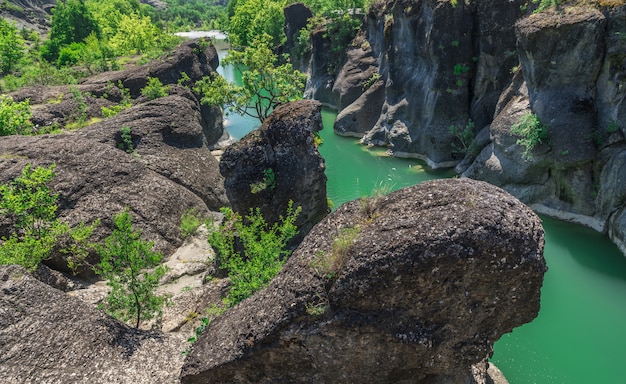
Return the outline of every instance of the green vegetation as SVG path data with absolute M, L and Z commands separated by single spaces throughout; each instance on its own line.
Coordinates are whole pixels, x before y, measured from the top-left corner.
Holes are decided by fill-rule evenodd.
M 471 151 L 472 147 L 471 146 L 475 136 L 474 129 L 475 128 L 474 123 L 470 118 L 464 128 L 456 125 L 451 125 L 449 128 L 449 133 L 457 139 L 452 143 L 452 150 L 457 153 L 466 154 Z
M 368 89 L 379 80 L 381 79 L 381 76 L 379 72 L 374 72 L 370 77 L 362 82 L 362 88 L 364 91 Z
M 361 229 L 359 226 L 341 228 L 333 240 L 332 252 L 320 252 L 316 254 L 311 266 L 318 275 L 330 280 L 335 279 L 348 260 L 347 254 L 350 248 L 359 236 Z
M 294 69 L 290 63 L 279 64 L 279 58 L 271 50 L 269 37 L 265 35 L 255 40 L 255 44 L 240 51 L 230 51 L 229 55 L 222 63 L 227 64 L 233 64 L 242 74 L 242 85 L 238 86 L 228 82 L 222 77 L 217 74 L 214 78 L 206 77 L 196 83 L 194 90 L 202 96 L 202 103 L 210 105 L 227 106 L 241 115 L 247 115 L 258 119 L 262 123 L 275 108 L 290 101 L 301 99 L 304 90 L 306 75 Z
M 272 192 L 275 187 L 275 174 L 272 168 L 269 168 L 264 170 L 263 180 L 259 182 L 250 185 L 251 189 L 251 193 L 255 194 L 265 190 Z
M 163 255 L 152 250 L 154 243 L 143 240 L 141 230 L 135 230 L 132 226 L 132 218 L 128 209 L 114 216 L 113 220 L 115 228 L 110 236 L 105 239 L 104 245 L 98 245 L 97 249 L 102 261 L 95 267 L 95 272 L 107 279 L 111 289 L 100 308 L 105 310 L 109 314 L 123 321 L 133 320 L 136 328 L 138 328 L 141 320 L 148 320 L 161 313 L 164 306 L 168 300 L 167 296 L 156 294 L 156 289 L 160 280 L 167 270 L 166 266 L 160 265 Z
M 518 123 L 514 124 L 511 128 L 511 133 L 522 137 L 517 140 L 517 144 L 525 147 L 523 154 L 524 159 L 532 159 L 531 151 L 539 144 L 544 143 L 548 140 L 548 130 L 546 126 L 541 123 L 536 115 L 531 112 L 528 112 L 523 115 Z
M 192 235 L 196 234 L 198 229 L 204 222 L 204 221 L 193 208 L 184 212 L 181 217 L 180 231 L 183 238 L 187 238 Z
M 134 151 L 134 146 L 132 138 L 131 128 L 127 126 L 122 126 L 119 131 L 121 142 L 117 144 L 118 149 L 124 150 L 131 155 Z
M 537 9 L 533 12 L 537 13 L 553 7 L 558 7 L 560 4 L 561 0 L 531 0 L 533 4 L 537 5 Z
M 87 255 L 89 247 L 87 240 L 91 235 L 98 222 L 88 226 L 81 223 L 77 228 L 72 229 L 65 223 L 59 220 L 56 215 L 58 195 L 52 193 L 48 185 L 55 175 L 55 164 L 48 167 L 38 167 L 34 169 L 30 164 L 23 169 L 21 174 L 8 184 L 0 185 L 0 213 L 8 218 L 13 225 L 13 230 L 8 238 L 3 237 L 0 242 L 0 264 L 18 264 L 32 271 L 44 260 L 48 259 L 55 248 L 68 255 L 68 264 L 70 268 L 75 269 Z
M 269 48 L 273 49 L 279 46 L 285 39 L 283 30 L 284 22 L 284 15 L 283 10 L 285 5 L 287 5 L 284 1 L 264 0 L 234 0 L 229 3 L 233 13 L 229 20 L 229 39 L 232 45 L 236 48 L 244 48 L 254 46 L 256 37 L 265 35 L 270 36 L 268 42 Z
M 12 97 L 4 95 L 0 95 L 0 136 L 17 135 L 15 134 L 28 135 L 32 133 L 33 126 L 30 120 L 32 116 L 28 99 L 21 102 L 15 102 Z
M 227 270 L 231 283 L 225 303 L 229 306 L 233 306 L 267 285 L 281 269 L 290 253 L 286 248 L 288 241 L 297 234 L 297 228 L 294 223 L 301 210 L 301 206 L 294 210 L 290 201 L 285 216 L 281 217 L 280 221 L 271 226 L 263 218 L 259 209 L 251 210 L 249 215 L 243 218 L 229 208 L 224 208 L 220 211 L 225 215 L 224 222 L 214 231 L 210 234 L 209 242 L 216 251 L 218 267 Z M 235 238 L 242 244 L 243 253 L 238 253 L 235 248 Z
M 168 95 L 169 86 L 164 86 L 158 78 L 148 77 L 148 84 L 141 90 L 141 94 L 151 100 L 158 99 L 156 98 L 164 97 Z
M 18 64 L 24 55 L 24 41 L 20 35 L 18 30 L 14 23 L 10 23 L 3 18 L 0 18 L 0 73 L 5 74 L 12 72 L 18 65 Z

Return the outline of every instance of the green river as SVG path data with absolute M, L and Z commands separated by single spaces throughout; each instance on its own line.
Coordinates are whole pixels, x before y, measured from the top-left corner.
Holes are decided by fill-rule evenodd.
M 626 384 L 626 259 L 607 237 L 581 226 L 542 217 L 546 236 L 545 257 L 549 267 L 542 290 L 541 309 L 539 315 L 532 323 L 524 325 L 505 335 L 495 345 L 495 352 L 492 360 L 503 372 L 511 384 Z M 389 191 L 432 179 L 454 176 L 451 171 L 431 171 L 419 160 L 401 159 L 385 156 L 385 149 L 369 149 L 358 144 L 356 139 L 334 135 L 332 129 L 336 112 L 324 109 L 323 113 L 324 129 L 321 134 L 324 141 L 320 151 L 326 162 L 328 182 L 326 192 L 336 206 L 348 201 L 371 194 L 377 190 Z M 255 120 L 232 114 L 226 118 L 226 127 L 238 140 L 258 124 Z M 235 76 L 232 68 L 219 71 L 232 81 Z

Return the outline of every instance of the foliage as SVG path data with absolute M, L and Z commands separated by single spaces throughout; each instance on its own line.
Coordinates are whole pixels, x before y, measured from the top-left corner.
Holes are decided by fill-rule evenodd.
M 153 251 L 153 243 L 143 240 L 141 230 L 132 228 L 132 219 L 128 208 L 113 217 L 114 229 L 110 236 L 106 238 L 103 245 L 98 245 L 97 250 L 102 259 L 95 269 L 96 273 L 108 280 L 107 284 L 112 288 L 105 299 L 105 303 L 100 306 L 109 314 L 123 321 L 133 320 L 136 328 L 138 328 L 141 320 L 148 320 L 161 313 L 163 307 L 167 301 L 167 296 L 156 294 L 156 289 L 161 278 L 167 270 L 166 266 L 160 264 L 163 257 L 161 253 Z M 148 272 L 147 268 L 154 268 Z
M 264 174 L 263 180 L 259 182 L 250 185 L 251 189 L 251 193 L 255 194 L 265 190 L 272 192 L 275 187 L 275 174 L 272 168 L 264 169 L 263 175 Z
M 227 10 L 225 6 L 220 6 L 218 1 L 194 0 L 166 0 L 167 6 L 165 10 L 154 12 L 153 19 L 165 23 L 167 23 L 170 29 L 175 31 L 196 29 L 205 30 L 226 30 L 228 22 Z
M 21 102 L 15 102 L 12 97 L 5 95 L 0 95 L 0 136 L 14 135 L 18 134 L 23 135 L 31 134 L 33 126 L 30 120 L 32 116 L 28 99 Z
M 141 90 L 141 94 L 145 96 L 150 100 L 153 100 L 158 98 L 167 96 L 168 94 L 169 86 L 164 86 L 158 78 L 148 77 L 148 82 L 146 86 Z
M 148 16 L 142 16 L 136 13 L 132 13 L 128 15 L 121 15 L 117 28 L 116 34 L 111 37 L 110 42 L 111 46 L 117 54 L 141 54 L 154 47 L 159 46 L 160 42 L 161 34 L 158 28 L 153 24 Z
M 238 0 L 234 7 L 234 13 L 229 22 L 229 39 L 232 45 L 237 48 L 244 48 L 254 46 L 256 37 L 264 35 L 270 36 L 269 42 L 270 48 L 277 48 L 285 39 L 283 30 L 284 20 L 283 8 L 286 5 L 284 1 L 269 0 Z
M 107 71 L 113 67 L 112 62 L 114 57 L 112 49 L 109 47 L 92 32 L 84 41 L 85 42 L 81 45 L 81 49 L 78 53 L 77 62 L 86 68 L 90 75 L 98 71 Z
M 72 99 L 77 104 L 76 108 L 72 114 L 72 119 L 76 126 L 76 127 L 80 128 L 86 125 L 87 121 L 87 113 L 88 105 L 85 100 L 85 98 L 91 95 L 88 93 L 83 94 L 77 86 L 70 86 L 69 90 L 72 95 Z
M 196 83 L 194 90 L 202 96 L 202 103 L 210 105 L 227 106 L 240 114 L 255 117 L 262 123 L 275 108 L 290 101 L 301 99 L 304 89 L 306 75 L 294 69 L 290 63 L 278 64 L 278 57 L 270 49 L 268 36 L 255 39 L 255 43 L 241 51 L 231 51 L 223 63 L 232 64 L 242 73 L 242 85 L 238 86 L 227 82 L 223 77 L 216 75 L 213 79 L 206 77 Z
M 540 122 L 537 116 L 531 112 L 528 112 L 521 117 L 520 121 L 511 127 L 511 132 L 522 137 L 517 140 L 517 144 L 525 147 L 523 154 L 524 159 L 532 159 L 531 151 L 539 144 L 548 141 L 548 130 L 546 126 Z
M 552 7 L 558 7 L 560 3 L 560 0 L 531 0 L 533 4 L 536 4 L 537 6 L 536 10 L 533 12 L 537 13 Z
M 119 131 L 120 135 L 121 141 L 118 145 L 118 148 L 125 151 L 131 155 L 134 151 L 134 147 L 132 137 L 131 128 L 127 126 L 122 126 Z
M 470 118 L 464 128 L 454 125 L 449 126 L 449 133 L 456 138 L 456 142 L 452 142 L 452 150 L 458 153 L 464 154 L 468 153 L 471 149 L 471 145 L 473 141 L 475 136 L 474 129 L 475 126 L 473 121 Z
M 184 239 L 188 237 L 195 234 L 200 226 L 203 224 L 203 220 L 197 213 L 194 209 L 189 209 L 182 214 L 181 219 L 180 227 L 181 235 Z
M 67 246 L 59 250 L 68 255 L 69 267 L 74 270 L 83 259 L 88 251 L 87 240 L 91 235 L 98 222 L 88 226 L 81 223 L 76 229 L 70 229 L 68 225 L 57 218 L 56 213 L 58 208 L 57 203 L 58 195 L 52 193 L 48 185 L 55 175 L 55 164 L 48 167 L 38 167 L 34 169 L 30 164 L 23 169 L 21 174 L 8 184 L 0 185 L 0 213 L 8 218 L 14 224 L 13 231 L 8 238 L 3 238 L 0 242 L 0 264 L 19 264 L 30 270 L 36 269 L 40 262 L 49 258 L 54 248 L 60 244 L 62 237 L 69 237 Z
M 362 88 L 364 91 L 368 89 L 379 80 L 380 80 L 381 76 L 379 72 L 374 72 L 370 77 L 362 82 Z
M 65 0 L 63 1 L 58 1 L 52 11 L 52 24 L 49 35 L 49 40 L 41 47 L 41 54 L 43 58 L 50 62 L 56 61 L 59 55 L 61 48 L 72 43 L 80 43 L 92 33 L 99 37 L 100 33 L 100 29 L 94 17 L 86 6 L 84 0 Z
M 226 269 L 231 282 L 228 295 L 224 302 L 231 307 L 266 286 L 280 270 L 290 253 L 286 248 L 288 241 L 297 234 L 297 228 L 294 223 L 301 210 L 301 206 L 294 210 L 292 202 L 289 202 L 285 217 L 281 216 L 280 220 L 270 227 L 265 221 L 259 209 L 253 210 L 244 219 L 229 208 L 222 208 L 221 212 L 225 215 L 224 222 L 214 231 L 209 235 L 209 242 L 218 254 L 218 266 L 222 269 Z M 235 249 L 235 237 L 242 244 L 243 254 L 238 253 Z
M 24 55 L 24 41 L 20 35 L 17 28 L 14 23 L 9 22 L 3 18 L 0 18 L 0 73 L 5 74 L 9 73 L 16 69 L 17 65 Z

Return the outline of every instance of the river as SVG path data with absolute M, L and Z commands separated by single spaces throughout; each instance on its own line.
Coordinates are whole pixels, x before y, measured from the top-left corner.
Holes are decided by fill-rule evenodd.
M 503 372 L 511 384 L 588 384 L 593 383 L 626 384 L 626 267 L 626 259 L 607 237 L 581 226 L 542 217 L 546 238 L 545 255 L 549 268 L 545 276 L 539 316 L 531 323 L 519 327 L 496 342 L 492 360 Z M 327 194 L 336 206 L 348 201 L 380 191 L 390 191 L 431 179 L 454 176 L 451 171 L 432 171 L 420 160 L 400 159 L 386 156 L 384 149 L 368 149 L 358 144 L 356 139 L 334 135 L 332 129 L 335 112 L 325 109 L 323 113 L 324 129 L 321 133 L 324 143 L 319 149 L 326 162 L 328 182 Z M 258 124 L 256 120 L 229 113 L 226 119 L 226 128 L 238 140 Z M 228 79 L 237 81 L 237 75 L 232 67 L 217 70 Z

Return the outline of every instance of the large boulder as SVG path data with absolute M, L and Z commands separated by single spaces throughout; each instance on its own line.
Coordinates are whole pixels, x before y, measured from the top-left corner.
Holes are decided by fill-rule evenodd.
M 468 383 L 485 382 L 484 361 L 493 351 L 493 343 L 504 334 L 536 317 L 540 304 L 540 291 L 546 266 L 543 256 L 544 238 L 540 220 L 531 210 L 506 192 L 487 183 L 465 179 L 447 179 L 424 183 L 392 193 L 386 197 L 351 202 L 342 206 L 313 228 L 276 278 L 267 288 L 242 302 L 213 321 L 194 345 L 181 371 L 181 383 L 213 383 Z
M 0 357 L 0 375 L 4 384 L 41 383 L 138 383 L 175 383 L 183 360 L 182 352 L 187 345 L 183 335 L 174 335 L 133 329 L 111 318 L 91 305 L 42 283 L 17 266 L 0 266 Z
M 308 231 L 327 214 L 328 206 L 326 195 L 326 178 L 324 161 L 316 147 L 314 133 L 322 129 L 321 112 L 321 105 L 318 101 L 303 100 L 283 105 L 275 110 L 265 121 L 260 128 L 248 134 L 240 141 L 227 148 L 220 160 L 220 171 L 224 178 L 224 184 L 229 201 L 234 210 L 245 216 L 252 209 L 259 208 L 268 224 L 278 222 L 280 216 L 285 214 L 289 201 L 293 201 L 294 208 L 298 206 L 303 208 L 295 223 L 301 232 L 297 238 L 301 240 Z
M 202 214 L 228 204 L 217 162 L 208 149 L 201 124 L 199 108 L 195 99 L 178 95 L 172 95 L 129 108 L 114 117 L 74 133 L 36 136 L 13 136 L 0 138 L 0 183 L 5 183 L 18 176 L 26 164 L 41 165 L 56 164 L 56 176 L 51 183 L 52 190 L 59 194 L 59 217 L 73 226 L 81 222 L 89 223 L 102 218 L 102 224 L 97 230 L 93 241 L 100 241 L 111 232 L 113 215 L 128 207 L 132 211 L 135 226 L 142 229 L 146 238 L 155 242 L 156 249 L 170 255 L 182 242 L 179 226 L 182 213 L 191 208 Z M 133 145 L 132 153 L 124 146 L 120 149 L 122 141 L 120 129 L 124 126 L 130 127 Z M 57 269 L 66 270 L 64 254 L 48 262 Z M 81 272 L 90 274 L 87 265 Z M 93 254 L 89 262 L 98 262 Z

